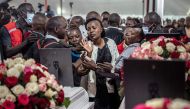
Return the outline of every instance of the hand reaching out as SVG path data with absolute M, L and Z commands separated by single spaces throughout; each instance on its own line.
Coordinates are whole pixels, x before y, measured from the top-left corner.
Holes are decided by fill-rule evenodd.
M 87 54 L 91 54 L 93 50 L 92 45 L 91 45 L 86 41 L 83 39 L 82 38 L 80 45 L 89 53 Z

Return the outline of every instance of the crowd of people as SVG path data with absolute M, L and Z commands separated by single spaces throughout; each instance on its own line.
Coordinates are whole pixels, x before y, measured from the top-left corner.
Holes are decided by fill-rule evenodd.
M 74 84 L 76 87 L 81 86 L 85 88 L 88 92 L 91 102 L 95 102 L 94 109 L 118 109 L 120 102 L 123 97 L 123 60 L 129 58 L 135 48 L 140 46 L 141 41 L 145 38 L 145 33 L 180 33 L 181 36 L 179 40 L 183 41 L 184 45 L 189 52 L 190 48 L 189 41 L 190 35 L 190 17 L 172 21 L 168 19 L 165 21 L 163 26 L 160 16 L 155 12 L 149 12 L 144 18 L 144 23 L 141 19 L 129 17 L 123 20 L 121 18 L 118 13 L 110 13 L 106 11 L 101 14 L 101 15 L 95 11 L 88 12 L 85 19 L 80 16 L 74 16 L 68 20 L 62 16 L 47 16 L 43 13 L 36 12 L 36 13 L 31 3 L 23 3 L 16 9 L 9 8 L 0 10 L 0 41 L 1 59 L 4 59 L 21 56 L 27 59 L 32 58 L 37 62 L 40 62 L 39 49 L 48 48 L 71 48 L 72 52 L 71 54 L 73 66 Z

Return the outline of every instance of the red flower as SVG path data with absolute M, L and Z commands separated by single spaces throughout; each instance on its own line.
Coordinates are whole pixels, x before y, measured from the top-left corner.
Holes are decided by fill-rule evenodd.
M 18 82 L 18 78 L 14 76 L 10 76 L 12 77 L 8 77 L 5 79 L 5 83 L 8 87 L 12 87 L 15 86 Z
M 19 104 L 26 106 L 29 102 L 29 98 L 26 94 L 22 94 L 18 96 L 18 100 Z
M 58 98 L 57 96 L 56 101 L 60 104 L 64 102 L 64 94 L 63 90 L 62 90 L 58 92 Z
M 190 61 L 186 61 L 186 66 L 189 70 L 190 66 Z
M 64 98 L 64 94 L 63 90 L 61 90 L 58 92 L 58 96 Z
M 28 72 L 25 74 L 24 75 L 23 81 L 26 83 L 28 83 L 30 80 L 31 75 L 35 74 L 32 72 Z
M 181 45 L 181 43 L 176 39 L 174 38 L 170 41 L 176 46 Z
M 35 105 L 37 105 L 40 99 L 41 98 L 39 98 L 35 96 L 30 96 L 30 100 L 29 101 Z
M 178 59 L 180 55 L 181 54 L 177 52 L 173 52 L 172 54 L 171 52 L 171 56 L 170 54 L 171 58 L 176 59 Z
M 38 108 L 41 109 L 46 109 L 50 107 L 50 103 L 48 99 L 44 98 L 40 98 L 38 102 Z
M 7 100 L 1 105 L 6 109 L 15 109 L 15 104 L 12 102 Z
M 56 100 L 58 104 L 62 104 L 64 102 L 64 98 L 60 97 L 56 98 Z
M 0 105 L 0 109 L 3 109 L 3 107 L 4 106 Z
M 165 41 L 164 40 L 164 39 L 160 41 L 158 45 L 162 47 L 165 47 L 166 45 Z
M 152 38 L 149 40 L 150 42 L 151 43 L 157 39 L 158 38 Z
M 144 104 L 140 104 L 136 106 L 132 109 L 154 109 L 151 107 L 149 107 Z
M 3 75 L 0 71 L 0 81 L 4 80 L 3 79 Z
M 39 70 L 36 69 L 33 71 L 36 76 L 37 74 L 37 78 L 45 77 L 45 75 Z

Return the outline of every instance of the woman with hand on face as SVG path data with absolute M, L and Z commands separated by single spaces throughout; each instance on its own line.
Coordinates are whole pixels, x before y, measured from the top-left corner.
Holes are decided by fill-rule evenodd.
M 118 109 L 119 103 L 119 97 L 115 83 L 114 79 L 108 78 L 109 76 L 106 74 L 113 74 L 113 67 L 115 64 L 116 59 L 119 55 L 117 49 L 117 47 L 114 41 L 108 38 L 105 38 L 105 32 L 102 24 L 101 21 L 95 18 L 94 18 L 87 20 L 86 25 L 85 24 L 87 31 L 89 40 L 93 41 L 91 46 L 84 40 L 82 40 L 81 44 L 86 51 L 89 58 L 84 58 L 83 65 L 86 68 L 91 70 L 88 75 L 88 92 L 90 97 L 90 101 L 95 101 L 95 104 L 94 109 Z

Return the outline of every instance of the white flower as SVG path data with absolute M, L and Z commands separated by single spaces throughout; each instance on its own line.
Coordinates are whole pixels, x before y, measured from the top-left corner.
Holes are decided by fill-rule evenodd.
M 11 90 L 14 94 L 18 96 L 20 94 L 24 92 L 24 87 L 22 85 L 18 84 L 19 85 L 14 86 Z
M 171 41 L 171 38 L 165 38 L 164 40 L 165 42 L 170 41 Z
M 15 64 L 23 64 L 25 60 L 23 58 L 19 57 L 20 58 L 15 58 L 14 61 Z
M 177 51 L 181 53 L 187 52 L 186 51 L 186 49 L 182 46 L 177 46 Z
M 46 84 L 47 79 L 44 77 L 43 77 L 39 79 L 39 83 L 42 84 Z
M 160 55 L 164 52 L 163 51 L 162 47 L 158 46 L 157 46 L 153 48 L 155 52 L 159 55 Z
M 145 42 L 140 46 L 144 49 L 150 49 L 151 43 L 149 42 Z
M 28 90 L 31 95 L 33 95 L 39 92 L 39 88 L 37 83 L 35 82 L 30 82 L 26 84 L 26 90 Z
M 152 42 L 156 45 L 158 45 L 160 41 L 163 41 L 161 40 L 163 39 L 159 38 L 153 41 Z
M 13 67 L 15 68 L 20 72 L 22 72 L 24 70 L 25 66 L 22 64 L 17 64 Z
M 6 101 L 7 100 L 14 102 L 16 101 L 16 97 L 12 94 L 8 94 L 6 97 Z
M 51 98 L 58 93 L 56 91 L 52 91 L 52 89 L 48 89 L 45 93 L 45 96 L 49 97 L 50 98 Z
M 169 104 L 168 109 L 183 109 L 188 108 L 186 109 L 190 108 L 190 102 L 180 99 L 176 99 L 172 101 L 173 102 Z
M 9 94 L 9 89 L 5 86 L 0 86 L 0 97 L 1 99 L 5 97 Z
M 6 62 L 5 63 L 8 68 L 10 68 L 14 66 L 15 64 L 13 60 L 14 59 L 8 59 L 4 61 Z
M 7 75 L 8 77 L 13 76 L 17 77 L 18 79 L 19 77 L 21 73 L 22 72 L 19 72 L 16 68 L 12 67 L 14 68 L 10 68 L 7 72 Z
M 147 106 L 149 106 L 156 109 L 162 109 L 164 103 L 164 99 L 154 98 L 156 99 L 149 100 L 144 104 Z
M 176 47 L 173 43 L 170 42 L 166 44 L 166 48 L 170 53 L 174 52 L 174 51 Z
M 50 108 L 55 109 L 56 105 L 54 100 L 50 100 Z
M 30 82 L 37 82 L 37 76 L 35 75 L 31 75 L 30 80 Z
M 0 105 L 4 103 L 6 99 L 0 99 Z
M 35 60 L 33 59 L 29 59 L 25 61 L 24 65 L 27 66 L 33 66 L 31 65 L 35 64 Z

